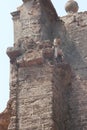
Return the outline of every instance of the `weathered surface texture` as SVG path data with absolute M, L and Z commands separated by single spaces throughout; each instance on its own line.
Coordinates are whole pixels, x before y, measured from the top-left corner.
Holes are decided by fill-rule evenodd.
M 1 113 L 0 114 L 0 130 L 8 130 L 8 126 L 10 122 L 10 118 L 12 114 L 12 101 L 10 99 L 7 104 L 7 106 L 5 110 Z
M 53 100 L 52 107 L 53 105 L 53 115 L 54 125 L 53 130 L 67 130 L 67 126 L 69 125 L 69 118 L 70 114 L 69 116 L 68 105 L 68 98 L 69 90 L 71 89 L 72 81 L 72 73 L 70 65 L 68 64 L 62 63 L 64 64 L 58 64 L 54 66 L 53 75 Z
M 33 0 L 25 2 L 22 6 L 19 7 L 17 11 L 12 13 L 13 18 L 14 22 L 14 42 L 15 46 L 21 46 L 22 48 L 23 43 L 19 43 L 18 45 L 18 40 L 19 42 L 22 38 L 24 40 L 26 38 L 31 39 L 32 41 L 32 38 L 35 42 L 37 41 L 48 40 L 48 39 L 52 41 L 54 39 L 52 38 L 59 37 L 63 37 L 64 32 L 65 34 L 65 29 L 63 25 L 63 21 L 62 23 L 61 21 L 57 15 L 57 14 L 50 0 L 44 1 L 46 0 Z M 62 27 L 62 32 L 61 30 Z
M 48 130 L 52 128 L 52 94 L 52 81 L 51 83 L 52 72 L 51 68 L 44 66 L 46 65 L 42 65 L 38 67 L 37 66 L 24 68 L 20 68 L 18 74 L 19 81 L 18 92 L 18 110 L 19 126 L 18 126 L 20 130 L 29 129 L 34 129 L 38 130 L 42 129 L 46 129 Z
M 70 123 L 69 128 L 66 129 L 69 130 L 86 130 L 87 128 L 87 87 L 86 89 L 87 85 L 87 34 L 87 12 L 82 12 L 84 13 L 79 13 L 75 16 L 71 15 L 69 15 L 65 17 L 63 17 L 63 19 L 65 22 L 66 29 L 68 33 L 67 36 L 69 40 L 67 43 L 67 52 L 68 60 L 70 63 L 73 69 L 73 76 L 72 87 L 69 94 L 69 112 L 71 117 L 70 118 Z
M 17 11 L 12 13 L 14 24 L 14 46 L 7 49 L 7 55 L 9 56 L 10 60 L 10 100 L 12 100 L 12 112 L 10 118 L 10 122 L 9 127 L 7 123 L 8 130 L 87 130 L 87 102 L 86 104 L 87 96 L 87 88 L 86 90 L 87 82 L 87 46 L 86 44 L 87 38 L 86 34 L 87 30 L 87 12 L 82 13 L 78 13 L 76 16 L 70 15 L 63 17 L 64 22 L 58 17 L 54 8 L 50 0 L 24 0 L 23 6 L 19 7 Z M 62 44 L 61 47 L 64 53 L 64 62 L 57 64 L 54 59 L 53 45 L 53 41 L 56 37 L 61 39 Z M 63 25 L 65 21 L 65 26 Z
M 55 66 L 53 55 L 52 43 L 55 37 L 61 37 L 61 39 L 63 39 L 65 32 L 65 28 L 63 23 L 59 18 L 57 15 L 55 10 L 50 0 L 44 1 L 46 0 L 32 0 L 25 2 L 20 8 L 19 6 L 18 11 L 12 13 L 13 18 L 14 22 L 14 47 L 10 48 L 7 49 L 7 53 L 10 58 L 11 67 L 10 74 L 10 98 L 15 100 L 13 102 L 14 106 L 13 107 L 14 115 L 11 116 L 10 123 L 8 129 L 9 130 L 50 130 L 55 129 L 55 130 L 59 129 L 59 125 L 57 128 L 57 125 L 56 120 L 57 122 L 60 120 L 62 121 L 61 117 L 55 120 L 55 115 L 60 113 L 58 112 L 59 111 L 55 112 L 54 106 L 57 110 L 57 107 L 60 108 L 63 108 L 63 104 L 59 107 L 58 106 L 55 101 L 58 100 L 59 102 L 59 96 L 55 97 L 55 95 L 53 91 L 56 91 L 57 86 L 60 90 L 60 81 L 58 84 L 53 82 L 57 82 L 57 78 L 59 81 L 59 77 L 57 77 L 56 81 L 54 81 L 53 77 L 53 72 L 57 73 L 54 66 Z M 64 73 L 64 80 L 66 79 L 66 75 L 68 75 L 68 71 L 66 68 L 66 72 L 62 72 L 62 76 Z M 64 69 L 60 67 L 59 73 Z M 61 92 L 60 93 L 61 97 L 63 102 L 63 98 Z M 53 89 L 54 84 L 56 84 L 56 85 L 55 89 Z M 64 86 L 62 85 L 62 92 Z M 62 113 L 61 109 L 60 112 Z M 71 73 L 70 70 L 69 73 Z M 65 86 L 67 86 L 68 82 L 67 84 Z M 63 65 L 66 66 L 68 65 Z
M 46 0 L 30 0 L 32 1 L 28 1 L 24 3 L 21 7 L 19 7 L 17 12 L 14 12 L 12 13 L 14 21 L 14 39 L 16 44 L 18 41 L 18 39 L 25 37 L 29 37 L 33 39 L 35 41 L 46 39 L 49 40 L 47 39 L 52 39 L 53 27 L 52 25 L 54 24 L 54 20 L 57 20 L 58 18 L 55 10 L 51 2 L 49 1 L 51 0 L 44 1 Z

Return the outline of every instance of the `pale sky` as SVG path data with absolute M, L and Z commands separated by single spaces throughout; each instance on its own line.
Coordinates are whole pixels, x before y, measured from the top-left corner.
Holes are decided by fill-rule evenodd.
M 0 69 L 1 75 L 0 82 L 1 86 L 0 87 L 0 112 L 1 112 L 5 109 L 7 101 L 8 101 L 9 97 L 9 76 L 10 72 L 9 67 L 10 69 L 9 60 L 9 59 L 6 54 L 6 48 L 12 46 L 14 42 L 13 37 L 14 37 L 13 28 L 13 24 L 10 13 L 16 10 L 16 8 L 22 4 L 22 0 L 2 0 L 0 3 L 0 16 L 2 16 L 0 22 L 0 35 L 1 33 L 0 42 L 0 62 L 1 60 Z M 67 15 L 66 14 L 66 13 L 64 9 L 65 4 L 67 0 L 60 0 L 58 3 L 58 0 L 52 0 L 53 3 L 57 11 L 59 16 Z M 78 2 L 79 6 L 79 10 L 80 12 L 85 11 L 87 11 L 87 4 L 84 3 L 86 2 L 85 0 L 83 4 L 83 0 L 75 0 Z

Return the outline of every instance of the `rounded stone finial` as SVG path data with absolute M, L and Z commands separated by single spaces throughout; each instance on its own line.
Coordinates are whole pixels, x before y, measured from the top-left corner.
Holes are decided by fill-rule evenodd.
M 67 13 L 74 13 L 78 12 L 79 7 L 77 2 L 73 0 L 68 0 L 68 1 L 65 5 L 65 9 Z

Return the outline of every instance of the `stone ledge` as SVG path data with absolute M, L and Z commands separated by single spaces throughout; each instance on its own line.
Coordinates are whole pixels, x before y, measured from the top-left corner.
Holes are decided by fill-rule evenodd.
M 14 59 L 24 53 L 24 50 L 19 48 L 10 47 L 6 49 L 8 50 L 6 52 L 10 59 Z
M 37 51 L 36 50 L 32 51 L 30 54 L 30 52 L 26 52 L 22 57 L 21 55 L 18 59 L 17 57 L 17 63 L 19 67 L 26 67 L 39 64 L 39 65 L 42 64 L 43 64 L 43 60 L 42 51 Z

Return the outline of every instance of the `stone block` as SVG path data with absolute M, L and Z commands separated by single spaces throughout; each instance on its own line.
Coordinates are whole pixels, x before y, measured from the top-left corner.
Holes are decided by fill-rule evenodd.
M 18 48 L 11 47 L 7 48 L 7 51 L 6 52 L 10 59 L 14 59 L 18 57 L 24 53 L 24 49 Z

